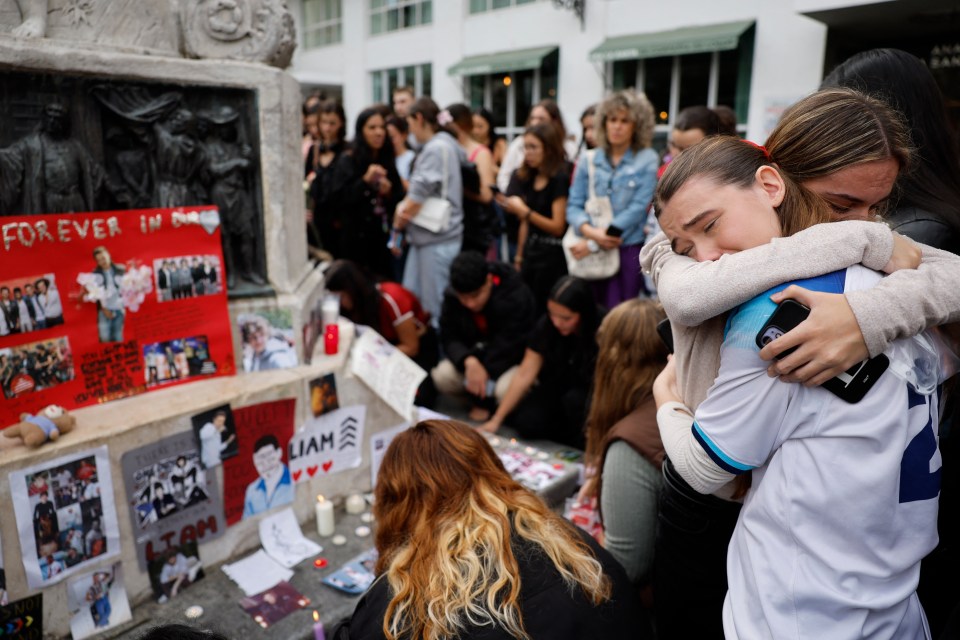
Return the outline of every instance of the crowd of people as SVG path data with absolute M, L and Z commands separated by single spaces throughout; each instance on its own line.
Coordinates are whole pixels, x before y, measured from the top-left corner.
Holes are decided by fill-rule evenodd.
M 53 283 L 52 274 L 30 281 L 11 285 L 5 284 L 0 287 L 0 336 L 19 333 L 26 333 L 63 324 L 63 309 L 58 290 Z
M 342 111 L 328 104 L 311 110 L 336 121 L 303 146 L 315 200 L 310 224 L 321 247 L 338 259 L 327 274 L 347 316 L 376 329 L 430 372 L 417 401 L 428 406 L 436 393 L 463 398 L 474 426 L 426 421 L 397 437 L 384 458 L 376 488 L 378 579 L 335 638 L 468 637 L 812 638 L 817 637 L 940 638 L 958 631 L 957 532 L 949 514 L 956 502 L 956 382 L 949 379 L 957 360 L 960 307 L 960 147 L 935 80 L 920 60 L 902 51 L 883 49 L 858 54 L 830 73 L 820 89 L 787 109 L 763 146 L 739 138 L 732 110 L 694 105 L 678 114 L 663 157 L 651 149 L 655 109 L 643 94 L 623 90 L 584 110 L 580 146 L 568 136 L 555 102 L 545 99 L 531 110 L 524 133 L 509 143 L 497 136 L 490 112 L 457 104 L 443 108 L 401 86 L 391 105 L 373 105 L 358 117 L 355 142 L 347 144 Z M 511 479 L 482 436 L 507 425 L 524 438 L 545 439 L 585 450 L 587 473 L 577 500 L 596 503 L 604 527 L 598 543 L 557 520 Z M 765 326 L 778 305 L 791 298 L 809 314 L 794 330 Z M 887 369 L 863 382 L 860 363 L 870 357 Z M 867 394 L 856 403 L 843 396 L 850 386 L 863 383 Z M 326 182 L 341 167 L 352 179 Z

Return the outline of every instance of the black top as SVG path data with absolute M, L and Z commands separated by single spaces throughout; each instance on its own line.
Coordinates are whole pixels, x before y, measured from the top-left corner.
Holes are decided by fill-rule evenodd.
M 525 630 L 533 640 L 582 640 L 588 638 L 612 640 L 637 638 L 641 628 L 638 602 L 624 570 L 612 556 L 587 534 L 577 528 L 578 533 L 591 548 L 612 581 L 612 595 L 610 601 L 594 607 L 579 588 L 570 593 L 553 563 L 536 545 L 517 536 L 510 538 L 518 562 L 521 587 L 520 600 Z M 352 617 L 334 632 L 331 640 L 380 640 L 385 638 L 382 629 L 385 613 L 391 597 L 387 580 L 381 576 L 360 600 Z M 499 627 L 469 627 L 457 636 L 458 640 L 508 640 L 514 637 Z
M 598 349 L 595 339 L 584 339 L 579 335 L 563 336 L 556 330 L 548 315 L 542 315 L 530 336 L 528 347 L 539 354 L 544 359 L 538 377 L 539 384 L 560 393 L 575 387 L 590 391 Z M 605 314 L 602 309 L 598 309 L 598 322 Z
M 885 216 L 885 220 L 893 230 L 918 242 L 959 255 L 960 255 L 960 233 L 949 225 L 943 222 L 941 218 L 931 213 L 915 207 L 901 207 Z
M 443 351 L 459 371 L 463 371 L 465 359 L 471 355 L 477 357 L 492 379 L 496 379 L 508 369 L 521 362 L 527 338 L 535 322 L 535 302 L 532 292 L 516 272 L 506 264 L 497 262 L 489 265 L 490 272 L 493 276 L 493 286 L 490 298 L 478 318 L 461 304 L 452 288 L 448 287 L 444 294 L 440 322 L 440 334 Z M 486 332 L 481 329 L 478 320 L 486 325 Z
M 507 196 L 517 195 L 522 198 L 529 208 L 537 213 L 549 218 L 552 217 L 552 205 L 555 199 L 568 197 L 570 185 L 570 175 L 568 171 L 562 170 L 549 179 L 545 188 L 539 191 L 534 189 L 535 176 L 527 180 L 521 179 L 516 170 L 512 175 L 506 192 Z M 528 238 L 537 237 L 554 237 L 532 224 L 528 224 Z M 519 225 L 517 216 L 507 215 L 507 225 L 514 227 L 514 236 Z

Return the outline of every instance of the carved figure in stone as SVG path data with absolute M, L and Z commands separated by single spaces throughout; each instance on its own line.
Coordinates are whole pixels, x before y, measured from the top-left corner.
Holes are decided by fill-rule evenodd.
M 237 125 L 238 111 L 225 105 L 204 117 L 210 124 L 210 135 L 206 143 L 206 154 L 208 161 L 208 170 L 212 181 L 210 193 L 212 203 L 218 206 L 221 219 L 222 243 L 227 276 L 228 288 L 233 289 L 236 285 L 238 275 L 248 281 L 260 285 L 267 284 L 257 264 L 257 240 L 260 232 L 255 209 L 252 204 L 247 186 L 249 174 L 254 165 L 253 154 L 250 146 L 240 141 Z
M 193 0 L 181 3 L 181 24 L 183 48 L 186 55 L 197 58 L 229 58 L 263 63 L 285 69 L 289 64 L 296 44 L 294 21 L 284 0 Z
M 16 3 L 20 10 L 22 18 L 21 24 L 12 31 L 12 36 L 30 38 L 42 37 L 46 34 L 48 0 L 16 0 Z
M 201 204 L 207 199 L 202 183 L 206 181 L 206 159 L 203 147 L 194 136 L 195 117 L 189 109 L 177 107 L 163 121 L 153 124 L 156 141 L 155 155 L 156 177 L 156 207 L 174 207 Z
M 52 102 L 44 107 L 39 129 L 0 151 L 0 211 L 18 211 L 25 214 L 81 212 L 95 210 L 98 195 L 106 185 L 104 171 L 81 143 L 69 136 L 69 120 L 67 106 L 58 102 Z
M 108 182 L 112 187 L 115 199 L 123 208 L 149 208 L 153 202 L 153 174 L 146 133 L 142 128 L 133 129 L 125 127 L 111 127 L 106 134 L 107 141 L 114 151 L 111 159 L 108 155 Z

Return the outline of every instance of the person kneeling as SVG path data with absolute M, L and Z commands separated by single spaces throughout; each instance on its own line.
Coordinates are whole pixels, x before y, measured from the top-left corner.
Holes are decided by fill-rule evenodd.
M 524 353 L 525 342 L 535 323 L 535 301 L 532 293 L 516 272 L 504 263 L 487 263 L 481 253 L 466 251 L 457 256 L 451 266 L 450 285 L 445 292 L 440 321 L 441 344 L 446 357 L 430 373 L 438 391 L 450 395 L 469 395 L 474 406 L 469 415 L 471 420 L 482 421 L 488 418 L 494 400 L 502 401 Z

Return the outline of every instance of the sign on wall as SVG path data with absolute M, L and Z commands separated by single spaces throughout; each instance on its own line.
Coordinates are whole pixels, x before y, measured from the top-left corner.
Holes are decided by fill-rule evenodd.
M 0 340 L 0 427 L 15 422 L 22 411 L 33 413 L 49 403 L 74 408 L 213 376 L 233 374 L 236 370 L 232 347 L 218 215 L 213 206 L 92 213 L 6 217 L 0 219 Z

